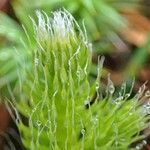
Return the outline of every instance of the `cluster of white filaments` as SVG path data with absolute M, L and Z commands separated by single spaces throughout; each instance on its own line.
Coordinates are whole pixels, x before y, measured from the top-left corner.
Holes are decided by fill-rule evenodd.
M 60 38 L 64 38 L 68 36 L 68 34 L 71 34 L 73 37 L 74 33 L 73 20 L 73 19 L 69 14 L 59 11 L 53 13 L 54 17 L 52 23 L 52 27 L 54 31 L 55 34 Z
M 36 14 L 38 18 L 38 24 L 37 24 L 34 22 L 35 29 L 37 37 L 40 41 L 46 39 L 56 38 L 56 40 L 60 42 L 61 41 L 65 42 L 64 41 L 68 42 L 70 39 L 74 39 L 76 41 L 78 37 L 77 38 L 77 33 L 76 33 L 74 25 L 75 25 L 77 30 L 79 31 L 80 37 L 82 37 L 83 40 L 84 38 L 84 43 L 86 39 L 79 26 L 74 19 L 70 13 L 66 11 L 57 11 L 53 12 L 53 19 L 48 17 L 46 13 L 42 13 L 39 11 L 37 11 Z

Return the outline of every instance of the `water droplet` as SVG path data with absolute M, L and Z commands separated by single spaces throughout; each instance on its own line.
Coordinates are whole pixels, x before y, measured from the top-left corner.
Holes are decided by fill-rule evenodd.
M 112 85 L 111 84 L 108 88 L 110 94 L 113 94 L 115 90 L 115 87 Z
M 33 114 L 36 110 L 36 108 L 35 108 L 32 110 Z
M 113 94 L 115 90 L 115 88 L 113 83 L 110 78 L 110 75 L 108 75 L 108 82 L 107 89 L 110 94 Z
M 128 94 L 125 94 L 125 99 L 126 99 L 130 97 L 130 93 L 126 93 Z
M 114 100 L 115 104 L 121 104 L 122 100 L 123 100 L 123 96 L 122 96 L 118 97 L 118 98 Z
M 39 64 L 39 59 L 37 58 L 35 58 L 34 62 L 37 67 Z
M 140 150 L 141 148 L 138 144 L 136 147 L 136 150 Z
M 51 122 L 49 119 L 46 124 L 46 127 L 49 128 L 50 128 Z
M 77 77 L 80 77 L 80 71 L 78 69 L 76 73 Z
M 41 125 L 41 121 L 38 120 L 36 123 L 39 128 Z
M 143 145 L 146 145 L 147 143 L 146 139 L 145 141 L 144 139 L 142 142 Z
M 85 129 L 83 129 L 85 128 L 81 129 L 81 134 L 84 135 L 85 133 Z
M 141 93 L 142 91 L 142 87 L 140 87 L 138 91 L 138 93 Z
M 94 122 L 97 123 L 98 122 L 98 118 L 95 118 Z
M 51 124 L 51 120 L 48 120 L 48 124 Z
M 136 146 L 136 150 L 140 150 L 144 147 L 143 146 L 147 144 L 147 141 L 145 140 L 144 139 L 141 143 Z
M 16 124 L 19 124 L 20 121 L 19 118 L 16 118 Z
M 123 90 L 126 86 L 126 83 L 124 82 L 121 87 Z
M 131 113 L 130 111 L 129 116 L 133 115 L 132 111 Z
M 150 97 L 150 91 L 149 90 L 145 92 L 145 96 L 148 97 Z
M 144 122 L 140 122 L 139 125 L 140 127 L 144 127 L 145 125 L 145 123 Z
M 95 117 L 93 117 L 92 120 L 93 125 L 96 126 L 97 125 L 99 120 L 97 116 Z
M 143 109 L 144 113 L 149 114 L 150 114 L 150 102 L 146 103 L 148 104 L 143 105 Z
M 96 92 L 99 88 L 99 84 L 100 83 L 96 82 Z
M 136 95 L 135 94 L 135 99 L 138 99 L 142 97 L 140 96 L 142 96 L 144 92 L 146 87 L 144 83 L 139 89 Z
M 90 105 L 90 101 L 89 100 L 85 100 L 87 101 L 84 101 L 84 105 Z

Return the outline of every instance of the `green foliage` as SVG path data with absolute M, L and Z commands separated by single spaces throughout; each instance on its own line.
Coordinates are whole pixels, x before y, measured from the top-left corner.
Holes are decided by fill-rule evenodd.
M 12 62 L 13 59 L 15 54 L 15 50 L 14 50 L 13 46 L 18 45 L 19 45 L 19 39 L 18 39 L 21 34 L 19 28 L 17 28 L 16 24 L 11 20 L 3 14 L 0 14 L 0 21 L 1 19 L 0 26 L 0 34 L 2 39 L 4 36 L 3 42 L 0 43 L 1 45 L 0 44 L 1 49 L 0 54 L 0 64 L 2 67 L 0 73 L 0 77 L 3 77 L 8 79 L 11 80 L 10 78 L 14 78 L 13 71 L 15 70 L 16 65 L 14 61 Z M 0 88 L 7 80 L 2 78 L 1 80 L 0 78 Z M 6 76 L 7 72 L 11 72 L 9 71 L 12 70 L 12 73 L 9 74 L 8 77 Z M 8 41 L 8 42 L 6 41 L 7 39 Z M 13 51 L 12 49 L 13 47 Z
M 149 57 L 150 43 L 150 37 L 148 36 L 146 43 L 144 45 L 137 49 L 137 51 L 133 57 L 131 59 L 128 64 L 126 70 L 125 68 L 125 73 L 128 77 L 131 76 L 132 76 L 132 77 L 137 75 L 142 67 L 144 66 L 147 61 Z
M 94 83 L 90 84 L 88 77 L 91 64 L 91 44 L 87 41 L 86 32 L 83 32 L 72 16 L 68 12 L 58 11 L 53 13 L 53 18 L 49 18 L 45 13 L 37 12 L 38 20 L 38 24 L 33 21 L 34 27 L 34 35 L 28 35 L 32 40 L 34 36 L 34 47 L 30 48 L 32 56 L 32 64 L 30 69 L 26 69 L 27 79 L 21 83 L 22 86 L 21 101 L 15 104 L 18 111 L 23 115 L 29 119 L 28 124 L 25 124 L 22 120 L 18 123 L 23 143 L 27 149 L 34 150 L 46 150 L 53 149 L 55 150 L 72 149 L 76 150 L 81 149 L 89 150 L 94 149 L 101 149 L 106 150 L 110 149 L 115 150 L 123 150 L 128 149 L 131 143 L 144 138 L 144 136 L 139 134 L 140 131 L 147 127 L 148 117 L 140 105 L 139 99 L 141 99 L 144 89 L 144 85 L 139 91 L 135 97 L 129 99 L 131 92 L 127 93 L 125 84 L 124 83 L 119 94 L 115 96 L 115 89 L 110 79 L 108 79 L 108 85 L 106 89 L 106 96 L 103 98 L 101 91 L 102 91 L 101 86 L 99 81 L 101 73 L 103 57 L 99 63 L 98 76 Z
M 30 16 L 35 19 L 35 10 L 40 9 L 38 10 L 43 10 L 48 14 L 50 14 L 52 10 L 56 10 L 56 9 L 64 7 L 72 13 L 77 19 L 80 25 L 83 23 L 83 18 L 85 24 L 87 28 L 87 31 L 91 37 L 92 41 L 101 39 L 101 42 L 94 43 L 94 47 L 97 47 L 98 52 L 104 52 L 112 51 L 112 41 L 115 41 L 117 36 L 117 32 L 121 30 L 126 24 L 126 20 L 121 16 L 119 12 L 123 9 L 129 8 L 133 8 L 138 6 L 138 0 L 125 0 L 127 1 L 115 0 L 84 0 L 73 1 L 67 0 L 52 0 L 48 1 L 44 0 L 33 0 L 32 3 L 28 0 L 13 0 L 12 4 L 15 15 L 20 23 L 22 24 L 27 32 L 34 35 L 34 30 L 31 23 L 29 15 Z M 18 69 L 24 68 L 24 66 L 18 66 L 18 61 L 21 62 L 24 56 L 26 57 L 25 66 L 30 66 L 30 55 L 28 50 L 29 48 L 25 46 L 24 33 L 22 28 L 14 21 L 7 16 L 1 13 L 0 18 L 1 19 L 0 26 L 0 65 L 4 67 L 0 71 L 0 88 L 6 88 L 7 82 L 14 88 L 16 83 L 16 79 L 18 75 Z M 34 37 L 30 41 L 30 47 L 34 45 Z M 20 49 L 19 53 L 16 54 L 16 49 Z M 23 74 L 21 73 L 23 78 L 24 78 Z M 5 50 L 5 55 L 4 53 Z
M 124 84 L 121 91 L 114 94 L 115 90 L 112 83 L 109 79 L 104 98 L 102 86 L 99 81 L 101 74 L 102 61 L 99 63 L 98 76 L 94 83 L 89 82 L 89 72 L 92 67 L 91 60 L 91 45 L 88 41 L 86 35 L 86 31 L 83 32 L 72 16 L 66 12 L 59 11 L 53 13 L 53 18 L 48 18 L 47 14 L 56 9 L 63 6 L 73 14 L 81 25 L 83 19 L 91 36 L 92 40 L 98 40 L 103 38 L 111 41 L 122 28 L 126 26 L 126 20 L 118 12 L 130 6 L 132 8 L 137 5 L 138 0 L 127 0 L 123 1 L 119 0 L 80 0 L 76 1 L 64 0 L 53 0 L 49 1 L 43 0 L 33 0 L 32 2 L 27 0 L 13 0 L 13 7 L 18 20 L 26 27 L 23 29 L 15 22 L 2 13 L 0 16 L 0 46 L 0 65 L 2 66 L 0 70 L 0 82 L 1 94 L 8 98 L 7 87 L 12 88 L 19 102 L 14 101 L 16 107 L 20 114 L 21 114 L 29 119 L 27 124 L 20 120 L 18 124 L 24 146 L 28 149 L 34 150 L 65 149 L 106 149 L 123 150 L 128 149 L 131 143 L 144 138 L 139 132 L 147 127 L 148 123 L 147 109 L 149 111 L 149 106 L 144 106 L 146 113 L 140 103 L 144 87 L 141 88 L 135 97 L 131 97 L 130 94 L 125 92 L 126 88 Z M 109 44 L 100 42 L 102 50 L 109 49 Z M 139 64 L 143 63 L 143 58 L 147 55 L 145 50 L 142 56 L 139 60 Z M 35 9 L 43 9 L 46 13 L 37 12 L 37 19 L 35 13 Z M 33 25 L 29 14 L 33 19 Z
M 30 14 L 33 18 L 34 14 L 34 11 L 38 9 L 43 10 L 49 14 L 51 10 L 52 11 L 59 9 L 63 7 L 73 14 L 81 26 L 82 22 L 83 24 L 83 19 L 88 32 L 92 41 L 97 41 L 101 40 L 101 42 L 96 42 L 95 47 L 98 43 L 98 47 L 99 46 L 97 50 L 105 52 L 111 51 L 112 46 L 113 48 L 113 42 L 111 41 L 116 41 L 115 35 L 125 27 L 127 26 L 127 22 L 124 17 L 120 14 L 120 12 L 126 9 L 133 9 L 138 7 L 139 5 L 139 0 L 124 0 L 126 1 L 118 0 L 78 0 L 74 1 L 66 0 L 53 0 L 49 1 L 43 0 L 33 0 L 31 4 L 29 0 L 16 0 L 13 2 L 13 6 L 17 16 L 26 27 L 26 28 L 30 29 L 31 25 L 28 17 L 26 17 Z
M 10 84 L 12 89 L 15 87 L 17 78 L 19 71 L 23 69 L 22 65 L 26 65 L 22 63 L 22 60 L 26 58 L 28 52 L 23 42 L 27 42 L 25 40 L 25 35 L 23 31 L 17 23 L 7 16 L 5 14 L 1 13 L 0 16 L 0 21 L 1 19 L 0 26 L 0 67 L 1 65 L 0 72 L 0 87 L 1 93 L 0 91 L 0 96 L 8 96 L 8 92 L 6 85 Z M 22 78 L 23 76 L 23 71 L 22 73 Z M 28 66 L 27 64 L 26 67 Z
M 14 0 L 12 4 L 15 11 L 17 17 L 25 26 L 28 31 L 33 33 L 32 24 L 31 26 L 30 20 L 28 16 L 29 15 L 35 18 L 35 14 L 34 11 L 38 9 L 40 10 L 44 10 L 47 14 L 50 14 L 50 12 L 63 7 L 73 14 L 77 20 L 80 25 L 84 23 L 87 29 L 87 32 L 91 41 L 93 42 L 93 48 L 95 52 L 101 55 L 102 54 L 106 54 L 106 53 L 111 55 L 116 49 L 116 42 L 120 41 L 121 40 L 119 34 L 122 30 L 128 26 L 128 22 L 127 21 L 121 14 L 121 12 L 131 9 L 131 10 L 142 7 L 140 4 L 140 0 L 78 0 L 74 1 L 66 0 L 52 0 L 48 1 L 44 0 L 33 0 L 31 4 L 29 0 Z M 143 46 L 137 50 L 131 59 L 130 63 L 126 65 L 125 75 L 128 79 L 131 74 L 133 75 L 131 76 L 136 76 L 138 72 L 135 70 L 140 70 L 144 65 L 148 55 L 148 50 L 147 46 Z M 93 68 L 91 72 L 94 72 Z

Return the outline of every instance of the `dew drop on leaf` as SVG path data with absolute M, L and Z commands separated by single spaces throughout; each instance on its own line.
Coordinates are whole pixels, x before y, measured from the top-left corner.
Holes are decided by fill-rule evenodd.
M 142 128 L 143 126 L 144 128 L 145 124 L 144 122 L 140 122 L 139 124 Z
M 51 120 L 48 120 L 48 124 L 51 124 Z
M 96 92 L 99 88 L 99 84 L 100 83 L 96 82 Z
M 36 123 L 39 128 L 41 125 L 41 121 L 38 120 Z
M 146 97 L 150 97 L 150 91 L 148 91 L 150 90 L 146 91 L 145 95 Z
M 115 90 L 114 84 L 113 83 L 110 78 L 110 74 L 108 77 L 108 82 L 107 89 L 110 94 L 113 94 Z
M 130 111 L 129 116 L 133 115 L 132 111 L 131 113 Z
M 147 143 L 146 139 L 145 141 L 144 139 L 142 142 L 143 145 L 146 145 Z
M 92 123 L 94 126 L 97 125 L 99 120 L 97 116 L 92 118 Z
M 81 129 L 81 134 L 84 135 L 85 133 L 85 129 L 83 129 L 85 128 Z
M 35 108 L 32 110 L 33 114 L 36 110 L 36 108 Z
M 95 126 L 98 122 L 98 118 L 95 118 L 94 121 Z
M 143 109 L 144 113 L 149 114 L 150 114 L 150 102 L 146 103 L 148 104 L 143 105 Z
M 36 67 L 37 66 L 39 65 L 39 59 L 37 58 L 35 58 L 34 62 Z
M 78 69 L 76 73 L 77 77 L 80 77 L 80 71 Z
M 115 89 L 113 85 L 111 85 L 107 88 L 109 88 L 109 93 L 112 94 L 114 93 Z
M 130 93 L 126 93 L 128 94 L 125 94 L 125 99 L 126 99 L 130 97 Z
M 138 144 L 136 147 L 136 150 L 140 150 L 141 148 Z
M 115 104 L 120 104 L 122 102 L 123 98 L 121 95 L 119 98 L 118 96 L 118 98 L 114 100 Z
M 18 124 L 20 120 L 18 119 L 20 118 L 16 118 L 16 124 Z

